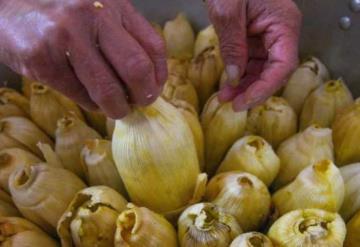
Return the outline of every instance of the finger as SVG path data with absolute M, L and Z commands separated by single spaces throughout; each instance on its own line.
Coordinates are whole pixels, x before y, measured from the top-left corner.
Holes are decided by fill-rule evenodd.
M 130 108 L 126 99 L 126 94 L 121 86 L 121 82 L 117 77 L 100 53 L 95 49 L 95 45 L 85 39 L 74 41 L 72 46 L 69 49 L 70 55 L 69 59 L 77 76 L 88 91 L 91 98 L 105 112 L 108 117 L 115 119 L 122 118 L 130 112 Z
M 167 78 L 166 52 L 165 44 L 164 41 L 151 25 L 142 15 L 138 13 L 130 3 L 126 1 L 123 6 L 126 10 L 124 14 L 123 23 L 125 28 L 137 41 L 141 45 L 148 55 L 152 61 L 155 67 L 156 81 L 159 85 L 163 86 Z
M 237 96 L 245 92 L 248 87 L 255 81 L 260 77 L 257 75 L 253 75 L 249 74 L 240 80 L 240 84 L 236 87 L 232 87 L 231 85 L 227 85 L 223 88 L 220 91 L 218 95 L 221 102 L 225 102 L 230 101 L 236 98 L 236 96 Z
M 227 72 L 229 82 L 238 81 L 242 76 L 244 74 L 248 57 L 247 34 L 246 25 L 247 27 L 246 14 L 247 1 L 243 0 L 230 0 L 225 3 L 223 1 L 213 0 L 208 0 L 207 3 L 209 11 L 209 17 L 219 36 L 222 55 L 226 66 L 225 68 Z
M 99 31 L 99 42 L 100 48 L 104 55 L 111 64 L 114 69 L 121 78 L 125 84 L 132 103 L 139 105 L 148 105 L 155 101 L 160 94 L 161 90 L 161 86 L 157 84 L 154 65 L 150 58 L 140 45 L 123 27 L 119 27 L 113 20 L 109 21 L 105 19 L 104 23 Z

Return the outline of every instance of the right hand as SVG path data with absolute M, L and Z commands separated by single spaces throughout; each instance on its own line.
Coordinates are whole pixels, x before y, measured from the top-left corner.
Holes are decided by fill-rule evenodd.
M 40 81 L 58 90 L 75 101 L 88 110 L 94 110 L 100 108 L 111 118 L 121 118 L 130 112 L 130 104 L 147 105 L 151 103 L 159 96 L 167 75 L 165 46 L 161 38 L 151 26 L 134 8 L 128 0 L 71 0 L 0 0 L 0 61 L 19 73 L 31 79 Z

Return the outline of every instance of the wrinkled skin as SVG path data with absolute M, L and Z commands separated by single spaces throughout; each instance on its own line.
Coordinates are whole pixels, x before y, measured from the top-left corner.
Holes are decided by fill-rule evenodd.
M 99 107 L 111 118 L 120 118 L 127 114 L 130 110 L 129 104 L 147 105 L 154 101 L 160 93 L 162 86 L 166 79 L 167 75 L 165 48 L 163 41 L 147 21 L 135 10 L 128 0 L 98 0 L 103 6 L 96 7 L 93 0 L 0 0 L 0 61 L 10 66 L 13 70 L 26 76 L 46 83 L 74 99 L 82 106 L 88 109 L 93 110 Z
M 0 0 L 0 62 L 5 63 L 15 71 L 30 78 L 44 82 L 73 99 L 83 107 L 89 110 L 102 109 L 110 118 L 121 118 L 130 112 L 131 105 L 147 105 L 153 102 L 160 93 L 167 76 L 166 57 L 164 43 L 148 22 L 136 11 L 128 0 L 100 0 L 96 7 L 93 0 Z M 220 99 L 224 101 L 234 100 L 234 109 L 241 110 L 248 108 L 264 100 L 280 87 L 297 62 L 297 44 L 301 16 L 299 12 L 291 0 L 208 0 L 209 16 L 221 38 L 221 46 L 230 81 L 235 81 L 242 77 L 240 86 L 236 87 L 227 86 L 220 92 Z
M 220 37 L 222 54 L 226 65 L 229 83 L 223 88 L 219 94 L 220 100 L 225 101 L 233 100 L 234 109 L 238 111 L 247 109 L 264 101 L 284 85 L 288 76 L 296 66 L 298 61 L 298 42 L 301 23 L 301 14 L 292 0 L 208 0 L 209 16 L 216 30 Z M 228 85 L 232 82 L 238 82 L 241 77 L 240 84 L 237 86 Z

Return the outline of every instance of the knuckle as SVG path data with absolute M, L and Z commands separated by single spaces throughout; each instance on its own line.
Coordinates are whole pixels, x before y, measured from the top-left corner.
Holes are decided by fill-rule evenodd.
M 153 65 L 151 61 L 149 59 L 142 55 L 137 55 L 130 57 L 127 61 L 126 65 L 127 69 L 127 76 L 128 80 L 136 82 L 142 81 L 142 79 L 146 78 L 148 74 L 150 74 L 153 69 Z
M 97 102 L 102 102 L 107 101 L 117 95 L 119 91 L 119 85 L 118 85 L 114 82 L 110 82 L 106 83 L 96 83 L 96 86 L 89 92 L 91 97 L 92 98 Z

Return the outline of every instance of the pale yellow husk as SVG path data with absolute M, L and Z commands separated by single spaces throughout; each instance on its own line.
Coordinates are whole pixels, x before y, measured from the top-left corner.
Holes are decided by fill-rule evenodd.
M 209 246 L 228 247 L 235 237 L 242 233 L 242 229 L 236 220 L 232 215 L 227 213 L 221 208 L 211 203 L 200 203 L 189 207 L 183 212 L 178 220 L 178 238 L 181 247 L 205 247 Z
M 22 79 L 22 83 L 21 90 L 23 94 L 26 98 L 30 99 L 31 95 L 31 87 L 32 83 L 38 83 L 38 82 L 27 78 L 23 76 Z
M 346 226 L 340 215 L 322 210 L 318 209 L 304 209 L 300 210 L 296 210 L 288 213 L 280 218 L 273 224 L 268 233 L 269 238 L 273 241 L 274 246 L 281 247 L 342 247 L 346 233 Z
M 247 172 L 254 175 L 264 182 L 269 187 L 277 175 L 279 171 L 280 167 L 280 160 L 274 151 L 271 146 L 266 140 L 259 136 L 251 136 L 246 136 L 237 141 L 229 150 L 216 173 L 219 173 L 233 171 L 238 171 Z
M 259 230 L 269 215 L 271 204 L 271 196 L 265 184 L 256 177 L 248 173 L 240 172 L 228 172 L 219 174 L 212 178 L 207 186 L 206 199 L 222 208 L 228 213 L 234 216 L 244 231 L 250 231 Z
M 189 61 L 188 60 L 184 60 L 178 59 L 170 58 L 166 60 L 168 61 L 167 62 L 168 74 L 178 76 L 182 78 L 187 78 L 187 73 L 189 65 Z
M 93 129 L 88 126 L 82 121 L 74 116 L 70 115 L 63 118 L 59 119 L 57 123 L 56 138 L 55 151 L 60 158 L 65 168 L 73 172 L 81 178 L 85 178 L 84 172 L 81 166 L 80 157 L 80 152 L 84 145 L 86 140 L 91 139 L 101 139 L 101 136 Z
M 347 224 L 347 233 L 344 245 L 344 247 L 355 247 L 360 246 L 360 211 L 355 214 L 355 215 Z
M 57 247 L 60 245 L 50 237 L 34 224 L 22 218 L 14 217 L 0 217 L 0 245 L 3 247 Z
M 73 102 L 69 99 L 62 95 L 58 92 L 42 84 L 38 83 L 32 83 L 31 88 L 30 109 L 31 117 L 36 124 L 43 129 L 46 133 L 52 137 L 55 137 L 55 133 L 57 126 L 57 121 L 61 118 L 65 117 L 70 111 L 75 115 L 81 119 L 83 119 L 83 116 L 81 112 L 79 107 Z
M 30 220 L 40 226 L 49 233 L 54 234 L 56 233 L 56 226 L 58 221 L 72 199 L 77 192 L 85 187 L 85 184 L 76 176 L 68 170 L 53 167 L 47 164 L 40 164 L 33 166 L 24 166 L 12 173 L 9 179 L 9 186 L 11 194 L 15 204 L 24 217 Z
M 110 118 L 107 118 L 106 124 L 107 136 L 110 140 L 112 139 L 114 130 L 115 128 L 115 120 Z
M 31 153 L 22 149 L 16 148 L 11 148 L 7 149 L 4 149 L 0 151 L 0 184 L 1 188 L 8 192 L 9 192 L 9 188 L 8 184 L 10 174 L 25 165 L 34 165 L 39 163 L 42 161 L 38 157 Z
M 349 107 L 338 113 L 332 126 L 333 130 L 333 138 L 335 150 L 336 164 L 340 166 L 349 164 L 357 162 L 360 162 L 360 100 L 357 98 L 356 102 Z
M 10 88 L 2 87 L 4 88 L 0 88 L 0 102 L 6 103 L 7 104 L 11 104 L 17 106 L 17 108 L 21 110 L 26 116 L 29 116 L 30 112 L 30 107 L 29 100 L 25 97 L 15 90 Z
M 171 102 L 175 100 L 182 100 L 187 102 L 193 106 L 198 113 L 199 109 L 199 105 L 197 93 L 193 84 L 185 77 L 178 76 L 176 75 L 172 75 L 170 74 L 164 86 L 162 93 L 162 97 L 164 97 L 167 101 Z
M 316 124 L 322 127 L 331 127 L 337 112 L 353 103 L 353 97 L 350 91 L 342 79 L 330 81 L 322 85 L 314 91 L 306 98 L 302 111 L 300 118 L 300 129 L 304 129 L 313 124 Z
M 113 138 L 113 154 L 116 165 L 131 199 L 135 204 L 146 207 L 157 212 L 164 213 L 172 212 L 182 208 L 201 199 L 202 193 L 205 189 L 206 175 L 200 173 L 199 162 L 193 135 L 189 126 L 182 114 L 173 106 L 165 101 L 160 97 L 155 103 L 147 107 L 143 107 L 135 108 L 131 114 L 124 118 L 116 121 L 116 126 Z
M 192 57 L 193 53 L 195 39 L 195 35 L 192 27 L 190 23 L 184 14 L 180 12 L 175 19 L 166 22 L 163 29 L 163 34 L 165 39 L 167 50 L 167 54 L 169 58 L 184 59 L 189 59 Z
M 200 108 L 202 108 L 208 99 L 217 89 L 218 85 L 224 66 L 219 46 L 211 46 L 206 49 L 201 53 L 192 59 L 189 66 L 188 73 L 188 77 L 195 87 L 199 98 Z
M 16 116 L 21 117 L 28 117 L 28 114 L 27 114 L 17 106 L 16 105 L 4 102 L 0 99 L 0 119 L 8 117 Z
M 144 207 L 137 207 L 131 204 L 129 204 L 127 209 L 120 214 L 117 220 L 117 224 L 114 247 L 161 247 L 161 246 L 168 247 L 177 247 L 177 236 L 174 227 L 162 216 Z
M 118 216 L 126 207 L 127 202 L 117 191 L 105 186 L 94 186 L 82 190 L 77 193 L 59 220 L 57 227 L 57 231 L 61 241 L 62 247 L 70 247 L 74 246 L 91 247 L 95 246 L 100 247 L 104 247 L 113 246 L 116 227 L 116 220 Z
M 277 154 L 281 161 L 280 171 L 274 183 L 274 188 L 279 188 L 289 183 L 305 168 L 320 160 L 328 159 L 334 161 L 334 155 L 332 137 L 332 130 L 327 128 L 321 128 L 317 126 L 310 126 L 305 130 L 291 137 L 282 143 L 277 150 Z
M 340 214 L 346 222 L 357 213 L 356 212 L 360 210 L 360 163 L 355 163 L 341 168 L 340 171 L 345 183 L 345 196 L 344 201 L 340 210 Z
M 317 68 L 317 74 L 324 80 L 322 81 L 326 81 L 330 80 L 330 74 L 328 70 L 328 69 L 325 64 L 320 61 L 317 57 L 311 56 L 304 61 L 303 65 L 312 66 L 313 68 L 315 64 Z
M 277 211 L 282 215 L 290 211 L 298 209 L 315 208 L 326 210 L 332 212 L 338 212 L 340 209 L 344 200 L 345 190 L 344 181 L 338 168 L 329 160 L 322 160 L 304 169 L 296 178 L 293 182 L 279 190 L 273 195 L 273 202 Z
M 284 89 L 282 96 L 288 101 L 290 105 L 295 111 L 298 115 L 301 111 L 304 103 L 307 96 L 314 90 L 324 82 L 321 74 L 320 67 L 315 61 L 308 61 L 298 67 L 296 71 L 292 74 L 287 84 Z
M 261 233 L 257 232 L 247 232 L 249 233 L 244 233 L 240 235 L 236 238 L 234 240 L 229 247 L 272 247 L 274 246 L 269 238 L 265 235 Z
M 197 57 L 207 49 L 211 47 L 219 46 L 219 39 L 217 35 L 213 26 L 211 25 L 202 30 L 198 33 L 195 42 L 194 53 L 194 57 Z
M 114 189 L 121 193 L 122 195 L 126 196 L 127 193 L 124 185 L 115 165 L 112 154 L 111 146 L 111 142 L 107 140 L 97 139 L 91 139 L 86 141 L 81 153 L 81 162 L 86 178 L 87 182 L 90 186 L 101 185 L 105 185 Z
M 250 133 L 261 136 L 271 144 L 274 148 L 278 148 L 279 144 L 297 132 L 297 118 L 296 114 L 292 108 L 284 98 L 272 96 L 264 104 L 257 106 L 250 110 L 247 125 L 247 129 Z
M 214 94 L 208 101 L 204 108 L 201 117 L 201 123 L 204 131 L 205 141 L 205 157 L 206 171 L 210 174 L 214 174 L 218 168 L 226 153 L 235 142 L 244 135 L 247 119 L 247 111 L 237 112 L 233 110 L 231 102 L 224 103 L 220 103 L 216 94 Z
M 20 217 L 21 215 L 20 213 L 14 204 L 9 194 L 8 194 L 4 191 L 0 189 L 0 217 Z
M 20 117 L 10 117 L 6 118 L 0 119 L 0 150 L 7 148 L 19 148 L 24 149 L 30 151 L 40 157 L 43 155 L 37 145 L 38 142 L 46 143 L 53 147 L 53 141 L 41 130 L 32 122 L 26 118 Z
M 102 112 L 88 111 L 84 111 L 85 117 L 90 126 L 103 136 L 105 137 L 107 134 L 106 122 L 107 120 L 106 115 Z

